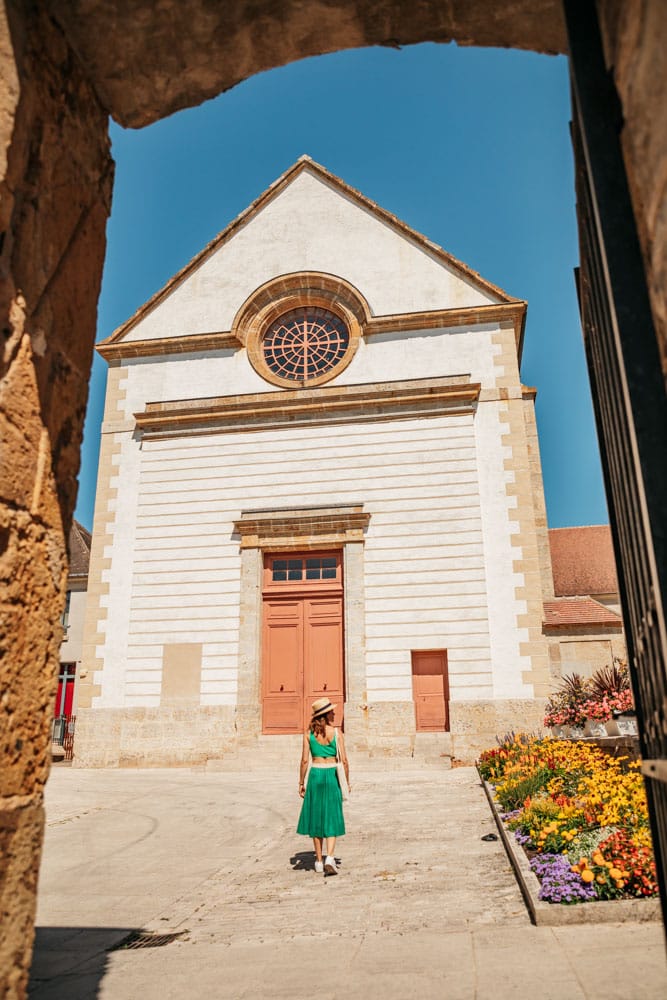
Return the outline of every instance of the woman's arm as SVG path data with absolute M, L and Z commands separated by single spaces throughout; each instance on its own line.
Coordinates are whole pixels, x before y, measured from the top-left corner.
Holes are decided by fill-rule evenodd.
M 347 756 L 344 738 L 342 731 L 338 729 L 338 738 L 337 745 L 339 757 L 340 760 L 343 764 L 346 776 L 348 782 L 348 786 L 351 790 L 349 770 L 349 764 Z
M 300 763 L 299 784 L 299 795 L 303 798 L 305 794 L 305 777 L 308 765 L 309 757 L 309 751 L 308 734 L 304 733 L 301 759 Z

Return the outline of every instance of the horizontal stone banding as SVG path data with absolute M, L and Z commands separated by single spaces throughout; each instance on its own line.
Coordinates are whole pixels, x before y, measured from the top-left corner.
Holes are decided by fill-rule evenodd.
M 312 421 L 320 416 L 339 414 L 366 414 L 380 417 L 383 410 L 392 409 L 400 410 L 409 406 L 425 409 L 432 408 L 439 413 L 450 406 L 470 408 L 479 396 L 481 384 L 468 382 L 468 375 L 449 378 L 408 380 L 400 383 L 391 382 L 306 389 L 169 402 L 148 403 L 144 411 L 134 414 L 138 429 L 147 432 L 223 425 L 228 426 L 250 421 L 259 424 L 279 419 Z

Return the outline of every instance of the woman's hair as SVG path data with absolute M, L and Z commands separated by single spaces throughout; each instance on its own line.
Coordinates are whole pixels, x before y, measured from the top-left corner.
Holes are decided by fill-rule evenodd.
M 311 720 L 310 728 L 311 732 L 317 736 L 323 737 L 326 733 L 326 729 L 328 714 L 324 714 Z

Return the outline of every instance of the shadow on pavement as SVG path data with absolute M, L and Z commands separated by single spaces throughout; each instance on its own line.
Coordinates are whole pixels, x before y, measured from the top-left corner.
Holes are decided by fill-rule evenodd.
M 299 852 L 290 857 L 290 863 L 294 871 L 315 871 L 315 861 L 316 857 L 314 851 L 307 851 L 305 852 Z M 340 867 L 341 862 L 337 855 L 336 862 Z
M 315 855 L 314 851 L 305 851 L 303 852 L 299 852 L 290 857 L 290 863 L 295 871 L 315 871 Z
M 93 1000 L 98 996 L 100 984 L 106 972 L 109 951 L 115 948 L 131 934 L 135 932 L 137 928 L 63 927 L 37 927 L 36 931 L 28 993 L 29 997 L 35 1000 L 58 1000 L 65 997 L 69 1000 Z

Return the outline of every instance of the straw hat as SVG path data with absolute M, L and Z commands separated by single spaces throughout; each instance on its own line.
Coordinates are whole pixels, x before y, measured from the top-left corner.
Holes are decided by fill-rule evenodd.
M 329 699 L 325 697 L 318 699 L 312 703 L 312 719 L 325 715 L 334 710 L 337 706 L 331 703 Z

